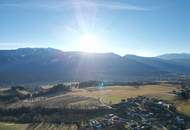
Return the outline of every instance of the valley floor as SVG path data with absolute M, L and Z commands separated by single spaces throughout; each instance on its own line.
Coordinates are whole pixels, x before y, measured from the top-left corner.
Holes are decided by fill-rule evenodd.
M 17 108 L 25 106 L 26 107 L 30 106 L 31 107 L 41 106 L 49 108 L 80 108 L 82 109 L 87 108 L 91 109 L 92 108 L 96 108 L 100 106 L 103 106 L 109 108 L 113 105 L 121 102 L 121 100 L 130 98 L 134 98 L 140 96 L 144 96 L 152 98 L 161 99 L 169 103 L 170 103 L 174 104 L 179 112 L 186 115 L 190 116 L 190 100 L 186 100 L 186 101 L 178 99 L 174 93 L 173 95 L 173 91 L 179 91 L 180 87 L 179 85 L 169 84 L 162 83 L 164 84 L 156 85 L 151 85 L 129 86 L 105 86 L 100 88 L 94 87 L 84 88 L 80 89 L 76 88 L 74 89 L 70 92 L 57 95 L 55 95 L 47 97 L 37 97 L 39 98 L 21 100 L 17 102 L 13 103 L 7 105 L 7 108 Z M 57 125 L 44 123 L 34 124 L 18 124 L 0 123 L 0 130 L 75 130 L 78 128 L 77 127 L 73 125 L 68 126 L 62 125 Z

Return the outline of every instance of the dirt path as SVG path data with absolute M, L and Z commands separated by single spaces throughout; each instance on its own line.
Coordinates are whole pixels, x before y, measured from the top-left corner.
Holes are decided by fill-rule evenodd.
M 107 109 L 112 109 L 112 107 L 108 105 L 103 102 L 103 98 L 106 96 L 103 96 L 99 98 L 99 100 L 102 105 L 103 106 L 109 108 Z

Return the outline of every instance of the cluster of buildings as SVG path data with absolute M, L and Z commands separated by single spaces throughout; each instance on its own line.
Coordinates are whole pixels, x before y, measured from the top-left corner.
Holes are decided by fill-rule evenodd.
M 154 129 L 165 130 L 185 130 L 189 128 L 190 128 L 190 118 L 178 113 L 174 105 L 166 103 L 166 102 L 153 98 L 142 97 L 138 97 L 136 98 L 132 98 L 125 100 L 123 98 L 122 102 L 113 106 L 113 110 L 114 110 L 113 114 L 109 114 L 105 116 L 101 119 L 90 120 L 89 123 L 89 127 L 93 130 L 150 130 Z

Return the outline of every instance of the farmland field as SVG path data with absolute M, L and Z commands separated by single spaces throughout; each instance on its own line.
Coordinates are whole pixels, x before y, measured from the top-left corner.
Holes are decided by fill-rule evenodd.
M 77 126 L 75 125 L 60 125 L 45 123 L 29 124 L 22 124 L 6 123 L 2 123 L 1 121 L 0 126 L 0 130 L 77 130 Z
M 77 126 L 75 125 L 60 125 L 62 124 L 59 125 L 47 123 L 40 123 L 38 124 L 32 124 L 28 126 L 27 130 L 77 130 Z
M 179 112 L 190 116 L 190 111 L 189 109 L 190 105 L 190 101 L 186 101 L 178 99 L 173 92 L 174 91 L 179 91 L 180 87 L 179 85 L 167 84 L 162 83 L 164 84 L 156 85 L 152 85 L 130 86 L 107 86 L 100 88 L 94 87 L 80 88 L 76 88 L 71 91 L 67 93 L 59 93 L 59 94 L 47 97 L 39 97 L 35 99 L 20 100 L 17 102 L 8 105 L 8 107 L 13 107 L 11 108 L 26 106 L 41 106 L 49 108 L 62 108 L 66 107 L 71 108 L 69 107 L 82 108 L 93 108 L 99 106 L 107 106 L 109 107 L 110 105 L 119 103 L 122 99 L 133 98 L 140 96 L 154 97 L 157 98 L 162 99 L 171 103 L 174 103 Z M 42 123 L 21 124 L 7 123 L 0 123 L 0 130 L 77 130 L 77 126 L 71 124 L 71 125 L 58 124 Z
M 24 101 L 20 101 L 9 105 L 9 107 L 33 106 L 44 106 L 49 108 L 54 107 L 60 108 L 65 107 L 88 108 L 100 106 L 105 105 L 110 105 L 118 103 L 123 99 L 131 98 L 139 96 L 147 96 L 159 98 L 170 102 L 176 104 L 177 107 L 180 112 L 190 115 L 190 112 L 188 108 L 190 107 L 190 101 L 182 101 L 176 98 L 175 94 L 172 94 L 172 91 L 178 91 L 180 87 L 179 85 L 167 84 L 162 83 L 164 84 L 155 85 L 151 85 L 131 86 L 106 86 L 102 88 L 91 87 L 87 88 L 78 89 L 73 89 L 72 91 L 65 94 L 61 94 L 50 97 L 35 100 L 31 101 L 30 100 Z
M 176 105 L 176 106 L 179 112 L 181 112 L 186 115 L 190 116 L 190 100 L 185 101 L 177 100 L 172 102 Z
M 2 123 L 1 121 L 0 126 L 0 130 L 26 130 L 27 126 L 29 125 L 26 124 L 21 124 L 7 123 Z
M 26 106 L 36 106 L 55 107 L 59 108 L 64 107 L 70 107 L 72 106 L 81 108 L 86 107 L 95 107 L 103 105 L 109 105 L 113 104 L 118 103 L 123 99 L 140 96 L 153 96 L 173 98 L 175 95 L 168 92 L 177 91 L 179 86 L 175 85 L 165 84 L 161 84 L 159 85 L 144 85 L 136 87 L 132 86 L 106 86 L 102 88 L 90 87 L 89 88 L 75 89 L 70 92 L 62 94 L 55 95 L 50 97 L 45 97 L 47 98 L 40 97 L 30 100 L 22 100 L 15 103 L 9 105 L 9 107 L 13 107 L 13 108 L 17 107 Z
M 162 84 L 160 85 L 147 85 L 135 87 L 133 86 L 106 86 L 106 87 L 101 89 L 95 88 L 88 88 L 82 91 L 77 91 L 72 93 L 72 95 L 78 96 L 82 96 L 89 97 L 97 99 L 102 99 L 103 102 L 107 104 L 113 104 L 117 103 L 121 101 L 121 99 L 125 99 L 140 96 L 147 96 L 170 97 L 174 97 L 174 94 L 169 93 L 175 90 L 176 91 L 177 91 L 179 87 L 178 85 Z
M 145 85 L 136 87 L 132 86 L 106 86 L 106 87 L 101 89 L 97 88 L 89 88 L 78 91 L 72 93 L 72 95 L 79 96 L 83 96 L 98 99 L 101 103 L 109 105 L 118 103 L 123 99 L 131 98 L 139 96 L 145 96 L 154 97 L 165 100 L 176 105 L 178 111 L 190 116 L 190 100 L 186 101 L 181 100 L 176 97 L 175 94 L 172 93 L 172 91 L 178 91 L 180 87 L 179 85 L 167 84 L 162 84 L 158 85 Z

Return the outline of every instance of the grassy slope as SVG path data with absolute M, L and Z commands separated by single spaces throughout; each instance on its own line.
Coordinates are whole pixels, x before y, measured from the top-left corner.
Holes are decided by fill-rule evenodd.
M 173 102 L 176 104 L 178 111 L 179 111 L 186 115 L 190 116 L 190 100 L 186 101 L 181 101 L 177 100 L 179 101 Z
M 104 103 L 109 104 L 111 100 L 112 104 L 117 103 L 121 101 L 121 99 L 123 99 L 140 96 L 158 96 L 162 95 L 163 96 L 167 96 L 169 92 L 170 92 L 177 89 L 178 86 L 171 86 L 163 84 L 164 85 L 151 85 L 139 86 L 139 88 L 136 88 L 132 86 L 115 86 L 107 87 L 104 89 L 94 89 L 90 91 L 89 90 L 84 91 L 80 91 L 73 93 L 73 95 L 78 96 L 84 96 L 98 99 L 99 98 L 103 98 Z
M 27 124 L 20 124 L 6 123 L 2 123 L 1 121 L 0 126 L 0 130 L 26 130 L 27 126 Z
M 78 96 L 84 96 L 93 98 L 97 99 L 101 99 L 102 102 L 109 105 L 117 103 L 121 101 L 121 99 L 125 99 L 133 97 L 142 96 L 147 96 L 156 97 L 167 101 L 175 104 L 178 110 L 183 113 L 190 116 L 190 99 L 189 101 L 185 101 L 177 99 L 175 95 L 171 93 L 174 89 L 176 92 L 179 88 L 179 86 L 178 85 L 162 84 L 160 85 L 150 85 L 140 86 L 139 88 L 135 88 L 131 86 L 115 86 L 107 87 L 103 89 L 92 88 L 88 88 L 84 90 L 78 91 L 74 93 L 73 94 L 73 95 Z

